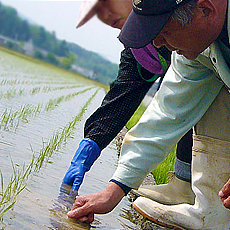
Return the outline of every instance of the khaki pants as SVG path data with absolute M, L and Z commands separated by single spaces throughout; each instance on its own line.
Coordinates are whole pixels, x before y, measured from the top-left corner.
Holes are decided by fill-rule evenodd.
M 197 135 L 206 136 L 230 142 L 230 94 L 226 87 L 222 87 L 222 88 L 219 94 L 211 105 L 207 111 L 195 127 L 195 134 Z

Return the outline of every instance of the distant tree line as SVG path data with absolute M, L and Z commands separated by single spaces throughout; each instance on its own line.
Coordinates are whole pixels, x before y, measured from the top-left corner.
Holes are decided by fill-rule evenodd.
M 68 47 L 70 51 L 76 54 L 77 54 L 78 59 L 77 60 L 78 65 L 83 67 L 88 68 L 94 71 L 98 77 L 99 81 L 100 81 L 107 84 L 112 82 L 117 76 L 118 70 L 118 65 L 111 62 L 94 52 L 86 50 L 83 48 L 74 43 L 68 43 Z
M 58 40 L 56 37 L 55 32 L 50 32 L 46 31 L 44 27 L 38 25 L 30 24 L 25 20 L 20 18 L 17 12 L 14 8 L 3 5 L 0 1 L 0 34 L 8 37 L 18 41 L 25 42 L 32 41 L 33 45 L 48 52 L 46 58 L 41 52 L 37 51 L 34 53 L 34 57 L 44 60 L 56 65 L 59 65 L 67 69 L 70 69 L 72 64 L 76 63 L 80 66 L 93 70 L 98 77 L 101 82 L 105 83 L 109 83 L 115 79 L 117 73 L 118 67 L 117 65 L 110 62 L 99 55 L 93 52 L 88 51 L 73 43 L 69 43 L 64 40 Z M 9 43 L 9 48 L 13 48 L 13 45 Z M 56 55 L 63 58 L 57 59 Z
M 20 41 L 29 41 L 31 38 L 34 45 L 42 49 L 44 49 L 57 55 L 62 57 L 67 56 L 69 52 L 68 48 L 67 43 L 65 40 L 61 41 L 57 40 L 54 32 L 52 33 L 46 31 L 44 27 L 36 25 L 30 25 L 27 21 L 22 19 L 18 16 L 17 12 L 14 8 L 6 6 L 5 6 L 0 3 L 0 34 L 11 38 Z

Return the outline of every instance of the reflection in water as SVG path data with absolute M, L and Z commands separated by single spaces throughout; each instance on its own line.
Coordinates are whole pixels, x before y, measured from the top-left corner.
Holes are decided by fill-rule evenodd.
M 90 229 L 90 225 L 86 224 L 78 223 L 72 219 L 68 218 L 67 217 L 67 213 L 71 208 L 74 202 L 77 192 L 72 192 L 71 187 L 69 185 L 62 183 L 60 188 L 60 192 L 57 198 L 52 205 L 51 209 L 49 209 L 50 213 L 50 222 L 54 229 Z M 67 220 L 64 223 L 63 220 Z

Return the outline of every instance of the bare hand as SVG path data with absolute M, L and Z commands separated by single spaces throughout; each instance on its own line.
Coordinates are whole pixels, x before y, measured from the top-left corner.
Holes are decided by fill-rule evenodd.
M 94 214 L 104 214 L 109 212 L 113 210 L 116 205 L 118 204 L 125 194 L 124 193 L 122 189 L 116 184 L 112 182 L 110 182 L 107 188 L 99 193 L 89 194 L 77 197 L 72 208 L 70 212 L 67 213 L 68 217 L 77 219 L 78 221 L 86 223 L 91 223 L 94 219 Z
M 230 178 L 228 181 L 223 187 L 220 191 L 219 194 L 220 197 L 224 206 L 229 209 L 230 209 Z

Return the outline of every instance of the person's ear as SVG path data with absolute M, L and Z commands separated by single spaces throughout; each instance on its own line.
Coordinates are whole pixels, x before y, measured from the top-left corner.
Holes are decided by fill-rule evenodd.
M 218 9 L 215 3 L 215 0 L 214 1 L 212 0 L 198 0 L 197 3 L 197 9 L 199 10 L 200 16 L 204 19 L 209 20 L 209 22 L 214 21 L 217 19 L 218 19 Z

